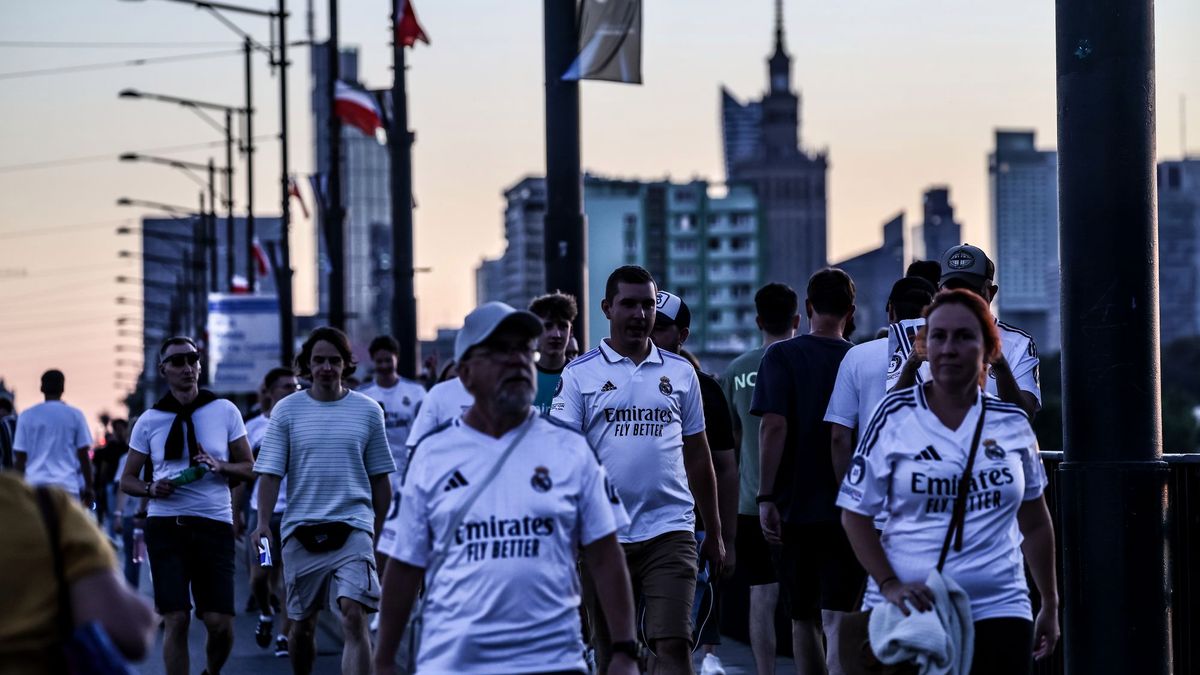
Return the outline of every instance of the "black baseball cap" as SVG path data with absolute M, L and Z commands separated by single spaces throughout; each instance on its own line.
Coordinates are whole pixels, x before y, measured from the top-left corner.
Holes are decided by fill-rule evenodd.
M 963 244 L 949 248 L 943 255 L 941 262 L 942 273 L 939 285 L 944 286 L 949 280 L 960 279 L 977 288 L 981 288 L 995 279 L 995 265 L 980 248 L 967 244 Z

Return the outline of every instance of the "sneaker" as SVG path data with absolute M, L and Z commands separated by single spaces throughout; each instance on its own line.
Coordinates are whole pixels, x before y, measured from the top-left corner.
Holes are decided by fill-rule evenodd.
M 273 617 L 265 616 L 260 615 L 256 629 L 255 636 L 255 640 L 260 648 L 267 648 L 270 644 L 273 631 Z
M 275 648 L 274 655 L 277 657 L 288 657 L 288 638 L 280 633 L 275 639 Z
M 706 655 L 701 664 L 700 675 L 725 675 L 725 670 L 719 658 L 716 654 L 710 653 Z

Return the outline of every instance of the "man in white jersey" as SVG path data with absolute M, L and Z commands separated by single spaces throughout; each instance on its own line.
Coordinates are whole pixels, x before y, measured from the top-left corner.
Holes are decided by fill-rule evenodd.
M 697 505 L 708 530 L 698 552 L 713 574 L 719 574 L 725 557 L 714 470 L 706 438 L 699 383 L 695 370 L 685 358 L 658 349 L 650 339 L 656 315 L 656 283 L 645 269 L 632 265 L 618 268 L 608 278 L 602 308 L 610 323 L 610 336 L 564 368 L 560 391 L 551 405 L 551 415 L 585 434 L 606 467 L 631 518 L 630 526 L 619 533 L 634 586 L 644 606 L 643 635 L 656 656 L 656 672 L 692 672 L 689 645 L 692 636 L 691 615 L 697 570 L 694 509 Z M 589 600 L 589 610 L 593 618 L 598 665 L 603 670 L 610 656 L 610 637 L 604 633 L 603 608 Z M 588 587 L 589 566 L 584 564 L 585 591 Z
M 62 401 L 66 378 L 59 370 L 48 370 L 41 376 L 41 391 L 45 398 L 44 402 L 29 408 L 19 417 L 13 442 L 14 468 L 24 474 L 26 482 L 36 486 L 49 485 L 59 487 L 81 499 L 89 508 L 94 500 L 93 473 L 89 453 L 93 440 L 82 411 Z
M 370 668 L 370 644 L 367 615 L 378 610 L 379 592 L 374 545 L 391 501 L 390 478 L 395 466 L 387 444 L 383 411 L 375 401 L 344 386 L 356 366 L 346 334 L 334 327 L 320 327 L 308 335 L 296 360 L 300 376 L 314 382 L 311 390 L 285 399 L 272 409 L 271 420 L 254 469 L 259 475 L 259 513 L 272 513 L 283 477 L 288 479 L 287 506 L 281 528 L 288 617 L 294 621 L 289 638 L 289 651 L 294 673 L 310 673 L 316 656 L 315 628 L 321 611 L 336 597 L 343 630 L 342 673 L 368 673 Z M 268 522 L 261 520 L 251 541 L 272 536 Z
M 1005 401 L 1020 406 L 1032 420 L 1041 406 L 1039 366 L 1036 343 L 1032 335 L 996 319 L 1002 342 L 1002 357 L 988 368 L 986 391 Z M 994 283 L 995 265 L 980 248 L 967 244 L 949 248 L 942 257 L 940 289 L 964 288 L 979 295 L 990 304 L 999 292 L 999 287 Z M 918 370 L 928 379 L 928 367 L 925 363 L 925 355 L 914 350 L 903 366 L 896 390 L 909 387 L 916 383 Z
M 835 478 L 840 484 L 854 450 L 854 436 L 857 429 L 868 421 L 876 406 L 885 393 L 885 382 L 890 368 L 889 337 L 883 337 L 856 345 L 847 352 L 839 367 L 834 387 L 824 419 L 831 424 L 831 438 Z M 906 276 L 894 283 L 885 308 L 891 324 L 919 318 L 923 310 L 931 302 L 936 289 L 924 278 Z
M 206 670 L 218 674 L 230 654 L 233 641 L 234 591 L 234 540 L 229 479 L 251 480 L 251 453 L 241 415 L 234 404 L 198 387 L 200 355 L 193 340 L 183 336 L 168 338 L 160 348 L 158 369 L 170 388 L 167 394 L 138 418 L 129 439 L 130 448 L 121 479 L 121 490 L 134 497 L 150 497 L 145 528 L 145 541 L 151 567 L 155 604 L 165 623 L 163 654 L 166 672 L 173 675 L 189 674 L 189 613 L 194 599 L 196 612 L 207 630 Z M 144 482 L 141 474 L 147 462 L 151 462 L 153 481 Z
M 392 336 L 383 335 L 372 340 L 368 349 L 374 368 L 372 380 L 357 390 L 379 403 L 384 412 L 388 443 L 395 463 L 399 467 L 406 461 L 408 437 L 419 408 L 426 393 L 424 388 L 417 382 L 400 377 L 398 371 L 399 344 Z M 393 493 L 399 489 L 399 473 L 392 473 Z
M 416 661 L 417 672 L 454 673 L 582 672 L 585 668 L 578 613 L 580 590 L 574 566 L 578 549 L 592 566 L 602 589 L 612 631 L 625 645 L 609 672 L 636 673 L 632 597 L 616 530 L 629 521 L 592 450 L 582 435 L 532 411 L 536 382 L 534 346 L 542 324 L 536 316 L 501 303 L 487 303 L 469 314 L 455 346 L 460 378 L 474 400 L 468 411 L 419 441 L 411 458 L 399 512 L 400 536 L 386 552 L 393 559 L 386 570 L 379 642 L 374 658 L 376 673 L 393 673 L 396 649 L 420 586 L 426 586 Z
M 286 595 L 282 580 L 283 562 L 280 541 L 281 523 L 286 507 L 286 479 L 280 484 L 280 496 L 270 517 L 270 527 L 274 537 L 270 542 L 272 566 L 266 568 L 259 565 L 259 541 L 247 542 L 252 593 L 260 610 L 260 615 L 255 634 L 256 643 L 263 648 L 270 646 L 274 624 L 273 594 L 286 606 Z M 292 368 L 272 368 L 265 376 L 260 389 L 260 399 L 262 414 L 246 422 L 247 436 L 254 457 L 257 458 L 269 424 L 271 409 L 286 397 L 299 391 L 299 383 Z M 282 658 L 288 655 L 287 635 L 291 624 L 285 612 L 280 625 L 280 633 L 275 636 L 275 655 Z M 259 486 L 255 480 L 249 500 L 250 512 L 249 531 L 255 531 L 262 516 L 257 509 Z

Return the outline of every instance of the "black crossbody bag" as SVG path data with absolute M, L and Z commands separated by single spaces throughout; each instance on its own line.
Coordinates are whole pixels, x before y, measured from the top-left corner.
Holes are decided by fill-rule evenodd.
M 348 523 L 337 521 L 297 526 L 291 533 L 307 551 L 315 553 L 331 552 L 342 548 L 355 528 Z

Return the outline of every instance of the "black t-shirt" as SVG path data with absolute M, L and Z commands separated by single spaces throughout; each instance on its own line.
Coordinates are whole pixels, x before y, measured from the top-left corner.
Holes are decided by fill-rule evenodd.
M 839 365 L 852 344 L 844 339 L 803 335 L 771 345 L 765 352 L 758 373 L 750 413 L 759 416 L 770 412 L 787 418 L 787 433 L 783 455 L 772 491 L 784 522 L 795 524 L 836 521 L 840 513 L 836 506 L 837 486 L 833 472 L 831 453 L 830 425 L 823 420 L 836 379 Z
M 711 452 L 729 451 L 734 449 L 733 427 L 728 404 L 719 382 L 712 376 L 697 370 L 705 422 L 705 435 Z M 705 531 L 704 524 L 697 507 L 695 512 L 696 518 L 696 531 Z

